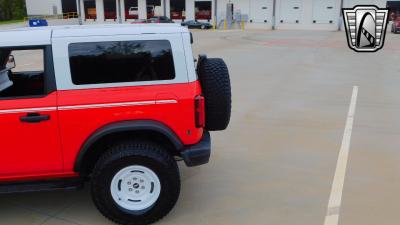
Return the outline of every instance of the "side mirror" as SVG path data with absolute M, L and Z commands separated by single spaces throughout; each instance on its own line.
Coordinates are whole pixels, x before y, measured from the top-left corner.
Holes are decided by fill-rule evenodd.
M 10 55 L 7 62 L 6 67 L 6 69 L 12 69 L 16 67 L 15 59 L 13 55 Z

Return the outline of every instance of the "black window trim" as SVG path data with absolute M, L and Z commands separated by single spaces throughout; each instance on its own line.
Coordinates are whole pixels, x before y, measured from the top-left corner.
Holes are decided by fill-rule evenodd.
M 13 46 L 1 47 L 3 48 L 12 49 L 12 51 L 31 50 L 43 50 L 44 75 L 44 94 L 38 95 L 17 96 L 7 97 L 0 97 L 0 101 L 5 100 L 11 100 L 28 99 L 43 98 L 47 96 L 57 90 L 56 86 L 56 82 L 54 66 L 52 50 L 52 46 L 50 45 L 39 45 L 37 46 Z

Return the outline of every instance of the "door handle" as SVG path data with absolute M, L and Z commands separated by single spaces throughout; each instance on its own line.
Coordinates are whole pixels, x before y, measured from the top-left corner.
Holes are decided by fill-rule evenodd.
M 39 122 L 50 120 L 50 115 L 41 115 L 38 113 L 28 113 L 27 115 L 20 118 L 21 123 L 22 122 L 31 123 L 41 123 Z

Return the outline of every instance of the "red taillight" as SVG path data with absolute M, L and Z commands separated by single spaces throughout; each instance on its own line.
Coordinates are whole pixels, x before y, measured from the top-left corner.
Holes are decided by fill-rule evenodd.
M 199 95 L 195 97 L 195 119 L 196 127 L 198 128 L 205 127 L 205 100 L 203 96 Z

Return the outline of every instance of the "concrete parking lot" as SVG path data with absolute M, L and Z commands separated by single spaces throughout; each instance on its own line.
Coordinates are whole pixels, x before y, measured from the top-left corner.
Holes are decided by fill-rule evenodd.
M 344 32 L 313 31 L 244 31 L 209 32 L 195 31 L 194 36 L 194 53 L 207 53 L 209 57 L 223 57 L 230 68 L 233 91 L 233 112 L 231 124 L 227 131 L 213 133 L 213 152 L 210 164 L 195 168 L 187 168 L 181 164 L 182 180 L 181 196 L 174 210 L 158 224 L 167 225 L 319 225 L 324 224 L 339 154 L 342 144 L 346 124 L 354 118 L 348 150 L 347 165 L 341 203 L 332 213 L 340 214 L 339 225 L 397 225 L 400 206 L 400 117 L 400 35 L 387 34 L 384 49 L 375 53 L 356 53 L 348 48 Z M 91 200 L 88 186 L 82 190 L 75 192 L 70 191 L 0 195 L 0 225 L 67 225 L 71 224 L 92 225 L 112 224 L 97 211 Z M 354 86 L 358 86 L 354 115 L 348 114 Z

